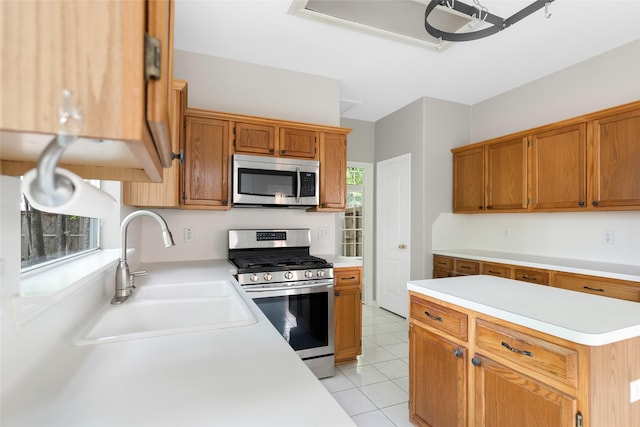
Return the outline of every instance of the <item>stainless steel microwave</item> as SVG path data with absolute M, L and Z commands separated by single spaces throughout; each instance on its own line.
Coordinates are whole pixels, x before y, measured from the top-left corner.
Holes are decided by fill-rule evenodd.
M 247 205 L 268 206 L 304 207 L 315 206 L 319 205 L 319 162 L 312 160 L 246 155 L 233 155 L 233 204 L 237 206 Z

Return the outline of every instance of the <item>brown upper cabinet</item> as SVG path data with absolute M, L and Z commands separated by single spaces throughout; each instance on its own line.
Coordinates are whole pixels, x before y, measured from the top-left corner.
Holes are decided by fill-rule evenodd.
M 483 142 L 453 149 L 453 211 L 458 213 L 558 211 L 640 210 L 640 101 Z
M 181 175 L 181 165 L 176 159 L 170 168 L 163 169 L 163 176 L 162 183 L 134 182 L 123 182 L 123 204 L 141 207 L 176 208 L 180 206 L 180 198 L 183 193 Z M 184 115 L 187 103 L 188 91 L 187 81 L 175 80 L 170 105 L 172 152 L 177 153 L 184 153 L 184 136 L 185 132 Z
M 74 101 L 82 111 L 83 123 L 78 140 L 67 149 L 58 164 L 86 178 L 132 181 L 161 181 L 163 167 L 171 167 L 171 142 L 169 120 L 169 101 L 173 82 L 171 65 L 173 13 L 173 0 L 146 1 L 142 0 L 89 2 L 80 0 L 50 1 L 0 1 L 1 49 L 5 58 L 11 58 L 11 67 L 5 67 L 1 76 L 0 155 L 2 175 L 21 175 L 34 167 L 44 148 L 59 131 L 58 111 L 64 89 L 70 90 Z M 155 40 L 158 44 L 146 50 L 157 54 L 151 62 L 159 65 L 157 69 L 145 72 L 145 39 Z
M 527 140 L 523 138 L 513 138 L 488 144 L 484 149 L 485 153 L 486 177 L 485 198 L 487 210 L 522 210 L 527 208 Z
M 186 131 L 185 136 L 184 167 L 184 177 L 183 208 L 192 209 L 218 209 L 225 210 L 230 208 L 230 154 L 231 128 L 229 122 L 218 118 L 203 110 L 187 109 L 185 116 Z
M 270 124 L 261 119 L 260 123 L 243 122 L 239 121 L 233 123 L 234 129 L 234 153 L 251 154 L 310 159 L 318 159 L 317 146 L 319 135 L 319 131 L 311 129 L 280 126 L 275 121 Z
M 454 212 L 479 212 L 485 209 L 484 196 L 484 151 L 482 147 L 474 147 L 467 149 L 457 149 L 453 150 L 453 170 L 454 174 L 453 185 L 454 189 L 453 200 L 453 208 Z
M 347 169 L 346 134 L 340 133 L 334 133 L 322 132 L 320 138 L 320 203 L 318 207 L 309 209 L 316 211 L 344 211 L 346 208 L 346 173 Z
M 600 209 L 631 207 L 637 209 L 640 205 L 640 107 L 632 110 L 599 118 L 590 122 L 590 134 L 588 150 L 593 176 L 591 183 L 591 196 L 590 205 Z
M 586 206 L 586 123 L 574 124 L 534 134 L 531 138 L 531 185 L 530 189 L 532 208 L 537 209 L 572 208 L 582 208 Z

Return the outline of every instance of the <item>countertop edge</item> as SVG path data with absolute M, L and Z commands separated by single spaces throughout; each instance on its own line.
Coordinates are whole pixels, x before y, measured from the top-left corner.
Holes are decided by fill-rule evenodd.
M 579 344 L 590 346 L 601 346 L 640 336 L 640 313 L 637 324 L 602 333 L 587 333 L 575 330 L 562 326 L 532 318 L 518 313 L 508 311 L 498 307 L 494 307 L 469 299 L 428 287 L 429 283 L 435 280 L 455 280 L 460 278 L 421 280 L 407 282 L 407 289 L 431 297 L 471 310 L 522 326 Z M 498 280 L 516 282 L 509 279 L 497 278 Z M 469 278 L 475 278 L 480 276 L 465 276 Z M 638 304 L 638 314 L 640 311 L 640 304 Z M 606 298 L 604 297 L 591 296 L 595 298 Z M 546 287 L 541 287 L 542 291 Z
M 460 249 L 433 249 L 432 254 L 479 261 L 500 263 L 526 267 L 537 268 L 562 272 L 580 274 L 636 282 L 640 285 L 640 266 L 636 266 L 617 264 L 602 262 L 576 260 L 523 254 L 513 254 L 480 250 Z M 605 266 L 608 270 L 593 268 L 587 268 L 577 265 L 582 263 L 591 263 L 595 265 Z M 638 269 L 637 274 L 632 274 L 621 270 Z M 617 269 L 621 271 L 612 271 Z

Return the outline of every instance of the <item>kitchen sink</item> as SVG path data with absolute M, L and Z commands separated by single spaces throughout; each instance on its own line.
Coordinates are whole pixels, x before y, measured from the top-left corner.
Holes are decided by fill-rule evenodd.
M 199 331 L 247 326 L 258 321 L 231 282 L 223 281 L 206 282 L 166 285 L 144 286 L 134 292 L 133 298 L 123 304 L 107 306 L 77 337 L 73 342 L 78 345 L 96 344 Z
M 144 286 L 140 287 L 134 291 L 133 298 L 138 300 L 161 299 L 179 299 L 202 298 L 225 297 L 232 297 L 237 292 L 231 283 L 227 281 L 210 281 L 208 282 L 201 282 Z

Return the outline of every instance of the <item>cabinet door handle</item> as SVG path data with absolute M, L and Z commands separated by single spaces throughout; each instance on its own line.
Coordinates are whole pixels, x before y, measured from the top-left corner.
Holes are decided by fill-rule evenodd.
M 592 204 L 594 206 L 598 206 L 599 204 L 599 202 L 597 201 L 593 201 Z
M 455 349 L 453 353 L 455 357 L 459 358 L 462 357 L 463 354 L 462 350 L 458 349 Z
M 521 350 L 511 347 L 508 343 L 503 341 L 501 344 L 502 346 L 511 351 L 515 353 L 524 355 L 529 357 L 533 357 L 533 353 L 530 352 L 525 350 Z
M 338 291 L 337 291 L 333 294 L 336 296 L 340 296 L 340 292 Z
M 481 360 L 479 358 L 475 357 L 473 357 L 471 361 L 474 366 L 480 366 L 481 364 Z
M 579 201 L 578 204 L 578 206 L 582 207 L 585 206 L 585 202 L 581 201 Z
M 583 286 L 584 289 L 592 291 L 601 292 L 605 292 L 605 289 L 599 288 L 594 288 L 587 286 Z
M 442 322 L 443 322 L 443 319 L 441 317 L 432 315 L 428 311 L 424 311 L 424 314 L 428 316 L 430 318 L 437 321 Z
M 485 208 L 489 209 L 493 209 L 493 206 L 491 205 L 489 205 Z

